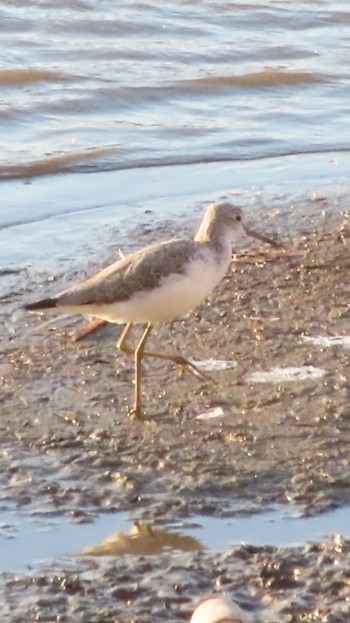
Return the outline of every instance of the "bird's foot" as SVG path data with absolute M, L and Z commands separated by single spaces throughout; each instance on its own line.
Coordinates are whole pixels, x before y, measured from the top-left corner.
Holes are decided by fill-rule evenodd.
M 141 406 L 139 405 L 134 404 L 133 407 L 127 407 L 127 413 L 129 418 L 133 420 L 141 420 L 143 419 L 141 410 Z
M 205 380 L 212 380 L 210 376 L 206 374 L 192 362 L 183 357 L 179 355 L 174 357 L 174 361 L 179 368 L 179 374 L 182 375 L 187 371 L 191 373 L 195 376 L 199 377 Z

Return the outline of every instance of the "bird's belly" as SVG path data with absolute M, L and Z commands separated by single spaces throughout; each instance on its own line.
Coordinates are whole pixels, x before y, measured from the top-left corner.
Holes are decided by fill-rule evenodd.
M 195 308 L 202 300 L 208 296 L 221 279 L 226 270 L 226 265 L 212 263 L 202 260 L 195 260 L 189 267 L 186 273 L 170 275 L 162 280 L 157 288 L 150 290 L 144 290 L 134 294 L 127 300 L 99 306 L 94 310 L 89 310 L 89 313 L 114 323 L 137 323 L 148 322 L 153 323 L 168 320 L 184 314 Z

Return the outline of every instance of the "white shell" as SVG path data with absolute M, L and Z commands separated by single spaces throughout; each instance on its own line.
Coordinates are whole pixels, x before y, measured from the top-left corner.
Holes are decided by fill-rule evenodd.
M 229 360 L 204 359 L 206 360 L 194 361 L 196 366 L 205 371 L 219 371 L 237 367 L 237 361 Z
M 202 413 L 197 416 L 196 417 L 197 420 L 206 420 L 213 419 L 218 417 L 222 417 L 224 414 L 224 410 L 220 407 L 216 407 L 206 412 Z
M 221 621 L 225 621 L 225 623 L 251 623 L 251 618 L 238 605 L 221 595 L 215 595 L 207 598 L 199 603 L 192 615 L 190 623 L 218 623 Z
M 306 336 L 301 336 L 304 340 L 312 343 L 315 345 L 322 347 L 341 346 L 344 348 L 349 349 L 350 347 L 350 335 L 336 335 L 334 336 L 320 336 L 316 337 Z
M 310 365 L 308 366 L 277 368 L 267 371 L 260 371 L 254 372 L 247 376 L 247 381 L 253 383 L 275 383 L 292 382 L 308 380 L 316 380 L 321 378 L 326 374 L 326 370 L 317 368 Z

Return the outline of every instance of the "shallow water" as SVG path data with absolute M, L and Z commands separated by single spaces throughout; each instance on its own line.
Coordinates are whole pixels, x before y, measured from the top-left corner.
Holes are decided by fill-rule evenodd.
M 221 197 L 228 197 L 244 207 L 248 220 L 253 222 L 259 212 L 266 217 L 269 229 L 277 230 L 281 241 L 288 241 L 296 234 L 296 224 L 300 233 L 312 230 L 314 215 L 318 226 L 321 214 L 329 212 L 335 214 L 347 209 L 350 192 L 348 181 L 350 154 L 328 154 L 292 156 L 281 159 L 269 158 L 255 162 L 252 170 L 252 162 L 198 164 L 112 172 L 100 172 L 39 178 L 26 185 L 17 180 L 1 182 L 6 197 L 5 210 L 0 213 L 0 266 L 3 270 L 28 269 L 33 273 L 67 272 L 71 267 L 78 271 L 86 267 L 87 258 L 93 254 L 96 258 L 95 263 L 109 261 L 120 247 L 127 249 L 143 245 L 142 231 L 157 229 L 151 240 L 160 234 L 163 239 L 181 232 L 181 221 L 190 221 L 189 234 L 200 219 L 204 205 Z M 0 287 L 6 289 L 8 274 L 1 279 Z M 170 234 L 163 224 L 170 219 L 172 223 Z M 137 236 L 128 236 L 138 226 Z
M 349 55 L 348 26 L 350 18 L 348 3 L 326 1 L 314 3 L 300 0 L 290 7 L 280 0 L 255 2 L 168 2 L 164 7 L 153 1 L 142 3 L 125 0 L 116 7 L 106 2 L 86 1 L 60 4 L 47 2 L 2 3 L 1 11 L 3 62 L 0 77 L 5 103 L 2 115 L 3 137 L 7 144 L 0 171 L 2 178 L 34 176 L 53 170 L 97 170 L 147 166 L 153 163 L 176 163 L 264 157 L 268 155 L 321 151 L 350 147 L 348 139 L 343 132 L 343 123 L 349 111 Z
M 312 2 L 300 0 L 289 6 L 279 0 L 251 2 L 169 2 L 164 6 L 150 0 L 143 3 L 125 0 L 115 7 L 109 3 L 84 0 L 59 4 L 47 1 L 0 3 L 0 33 L 2 109 L 0 115 L 0 129 L 3 147 L 0 163 L 0 178 L 26 180 L 57 172 L 65 172 L 64 181 L 51 177 L 46 187 L 36 184 L 34 194 L 25 186 L 18 186 L 15 194 L 21 198 L 21 209 L 13 201 L 12 186 L 3 185 L 0 227 L 36 221 L 38 229 L 45 229 L 47 220 L 62 213 L 60 191 L 62 184 L 68 184 L 64 200 L 84 211 L 92 201 L 97 209 L 112 202 L 124 211 L 130 207 L 134 216 L 134 188 L 139 187 L 139 200 L 142 206 L 155 176 L 168 190 L 168 197 L 176 195 L 169 175 L 156 167 L 183 165 L 183 182 L 191 172 L 185 165 L 230 161 L 251 163 L 262 158 L 304 153 L 327 154 L 332 151 L 347 153 L 350 148 L 349 136 L 344 130 L 349 115 L 349 47 L 348 28 L 350 13 L 348 2 Z M 84 184 L 91 185 L 77 173 L 136 169 L 132 176 L 99 178 L 87 203 Z M 219 190 L 226 193 L 241 178 L 227 176 Z M 198 194 L 203 202 L 208 186 L 204 174 L 198 182 Z M 57 230 L 65 237 L 65 225 L 56 222 Z M 36 239 L 28 233 L 34 253 Z M 17 233 L 19 241 L 28 234 L 22 231 Z M 218 192 L 215 184 L 210 190 L 211 194 Z M 248 175 L 255 174 L 254 163 Z
M 194 516 L 189 523 L 179 524 L 166 528 L 167 534 L 175 534 L 191 537 L 198 543 L 198 550 L 201 546 L 213 552 L 222 552 L 241 543 L 245 543 L 255 546 L 266 546 L 287 547 L 304 545 L 310 542 L 320 541 L 328 537 L 338 534 L 345 538 L 350 538 L 350 507 L 341 508 L 334 511 L 311 517 L 298 517 L 282 506 L 275 509 L 254 515 L 231 518 Z M 0 513 L 0 537 L 1 551 L 0 572 L 18 572 L 37 565 L 42 561 L 56 560 L 66 556 L 77 555 L 92 546 L 97 546 L 118 531 L 128 535 L 132 525 L 128 514 L 123 512 L 100 515 L 93 523 L 74 524 L 66 519 L 57 517 L 45 518 L 7 511 Z M 141 543 L 138 555 L 145 555 Z

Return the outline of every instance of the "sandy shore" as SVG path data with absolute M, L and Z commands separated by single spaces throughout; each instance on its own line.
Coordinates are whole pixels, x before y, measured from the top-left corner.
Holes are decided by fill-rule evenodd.
M 25 510 L 47 511 L 89 521 L 100 512 L 128 509 L 137 520 L 159 526 L 197 514 L 222 515 L 263 511 L 279 503 L 307 515 L 350 504 L 349 353 L 342 345 L 328 347 L 312 343 L 304 337 L 343 335 L 349 332 L 349 231 L 346 227 L 318 236 L 304 237 L 284 251 L 255 248 L 237 255 L 231 269 L 213 297 L 186 318 L 160 327 L 152 339 L 153 348 L 176 351 L 196 360 L 214 359 L 235 362 L 236 366 L 210 373 L 214 382 L 201 381 L 189 374 L 178 376 L 171 365 L 152 362 L 145 366 L 144 400 L 145 420 L 138 423 L 127 418 L 127 405 L 132 402 L 133 362 L 115 351 L 119 328 L 107 327 L 78 344 L 68 337 L 73 328 L 69 319 L 47 330 L 37 330 L 38 318 L 25 316 L 27 327 L 13 337 L 7 330 L 9 314 L 5 304 L 0 350 L 0 406 L 2 503 L 4 508 L 14 503 Z M 192 608 L 192 598 L 222 588 L 264 622 L 348 621 L 350 544 L 340 539 L 297 549 L 239 547 L 220 555 L 208 552 L 168 553 L 149 558 L 85 559 L 54 563 L 30 574 L 1 575 L 0 592 L 11 607 L 2 622 L 61 621 L 88 622 L 185 620 Z M 249 375 L 292 366 L 312 366 L 324 375 L 303 380 L 289 382 L 257 383 Z M 208 418 L 208 412 L 221 407 L 220 417 Z M 28 456 L 36 459 L 32 468 Z

